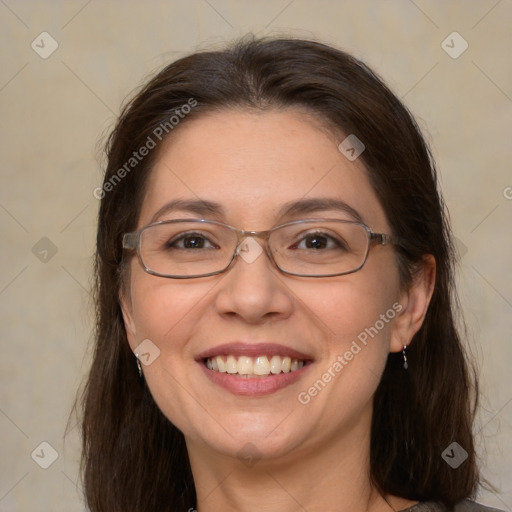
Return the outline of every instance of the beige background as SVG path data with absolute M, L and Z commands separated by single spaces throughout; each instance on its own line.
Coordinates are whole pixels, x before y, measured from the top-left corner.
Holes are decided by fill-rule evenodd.
M 214 46 L 248 32 L 316 37 L 350 51 L 373 66 L 410 107 L 432 143 L 461 256 L 459 276 L 460 293 L 471 336 L 469 342 L 482 370 L 483 401 L 478 426 L 484 475 L 498 488 L 497 492 L 481 492 L 480 501 L 512 511 L 512 342 L 511 226 L 512 216 L 511 130 L 512 98 L 512 1 L 414 0 L 363 1 L 305 0 L 208 0 L 137 2 L 82 0 L 52 2 L 0 0 L 0 71 L 1 145 L 0 232 L 1 384 L 0 407 L 0 511 L 83 511 L 78 476 L 79 440 L 74 428 L 64 442 L 64 432 L 77 387 L 86 373 L 92 320 L 89 290 L 98 202 L 92 192 L 101 183 L 101 171 L 96 159 L 98 139 L 111 127 L 124 97 L 148 75 L 169 61 L 195 49 Z M 456 30 L 470 46 L 457 58 L 452 58 L 441 45 Z M 58 49 L 44 60 L 31 47 L 32 40 L 41 54 L 52 49 L 49 36 L 37 36 L 45 30 L 58 42 Z M 48 442 L 59 454 L 49 469 L 42 469 L 30 456 L 40 463 L 51 462 L 51 449 L 39 443 Z M 447 41 L 451 54 L 463 48 L 463 41 L 452 36 Z

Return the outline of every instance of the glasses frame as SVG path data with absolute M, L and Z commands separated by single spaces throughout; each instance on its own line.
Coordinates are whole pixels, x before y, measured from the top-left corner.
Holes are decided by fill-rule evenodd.
M 252 231 L 242 230 L 221 222 L 203 219 L 175 219 L 155 222 L 142 227 L 137 231 L 124 234 L 122 240 L 122 249 L 136 251 L 140 263 L 146 273 L 160 277 L 176 279 L 189 279 L 219 275 L 232 267 L 240 251 L 242 240 L 248 237 L 259 238 L 265 240 L 265 251 L 272 264 L 283 274 L 304 277 L 318 278 L 333 277 L 350 274 L 359 271 L 365 264 L 368 258 L 370 248 L 375 245 L 382 245 L 397 244 L 392 235 L 374 232 L 365 224 L 361 222 L 341 219 L 323 218 L 312 218 L 292 221 L 284 223 L 265 231 Z M 293 273 L 282 269 L 276 262 L 269 248 L 268 240 L 272 232 L 281 228 L 292 225 L 326 221 L 343 223 L 361 226 L 367 234 L 367 249 L 362 263 L 355 269 L 339 273 L 320 275 Z M 179 223 L 200 223 L 217 225 L 228 228 L 237 235 L 237 244 L 230 261 L 223 269 L 205 274 L 181 275 L 164 274 L 155 271 L 146 266 L 141 255 L 141 237 L 143 232 L 151 227 L 166 224 Z

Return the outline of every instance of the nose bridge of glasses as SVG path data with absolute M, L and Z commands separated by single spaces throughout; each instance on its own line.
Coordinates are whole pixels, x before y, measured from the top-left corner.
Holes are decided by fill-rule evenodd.
M 272 260 L 268 247 L 268 241 L 271 230 L 260 231 L 248 230 L 237 230 L 237 238 L 238 236 L 237 246 L 235 250 L 235 255 L 240 257 L 247 263 L 252 263 L 258 259 L 261 254 L 265 252 L 270 258 Z
M 247 237 L 257 238 L 261 238 L 266 239 L 272 230 L 257 231 L 251 230 L 247 230 L 239 229 L 238 228 L 237 233 L 239 240 L 243 239 Z
M 263 241 L 263 247 L 267 245 L 268 240 L 271 230 L 259 231 L 250 230 L 236 229 L 237 240 L 236 244 L 235 252 L 237 255 L 241 253 L 246 252 L 249 248 L 255 249 L 259 246 L 263 251 L 262 243 Z M 257 238 L 262 242 L 258 242 Z

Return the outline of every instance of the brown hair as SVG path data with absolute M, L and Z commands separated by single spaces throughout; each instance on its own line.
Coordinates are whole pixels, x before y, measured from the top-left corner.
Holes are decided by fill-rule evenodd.
M 470 371 L 454 320 L 457 309 L 453 272 L 454 255 L 445 207 L 437 187 L 436 169 L 429 150 L 410 112 L 366 65 L 346 53 L 317 42 L 291 39 L 257 39 L 248 37 L 221 51 L 198 52 L 165 66 L 124 108 L 105 148 L 108 160 L 98 222 L 96 266 L 96 297 L 97 317 L 95 355 L 83 398 L 83 477 L 87 503 L 92 512 L 167 511 L 186 510 L 196 505 L 195 490 L 183 434 L 162 415 L 143 379 L 138 378 L 134 356 L 127 341 L 119 300 L 122 260 L 122 235 L 136 228 L 145 185 L 158 153 L 158 146 L 113 184 L 113 178 L 153 133 L 192 98 L 198 104 L 180 122 L 186 122 L 209 111 L 230 108 L 255 109 L 301 107 L 344 134 L 354 134 L 367 146 L 361 157 L 393 232 L 403 243 L 396 249 L 403 287 L 409 284 L 424 255 L 433 254 L 437 264 L 436 285 L 424 323 L 408 349 L 409 372 L 401 368 L 400 354 L 391 354 L 375 397 L 371 441 L 371 478 L 380 491 L 416 500 L 438 500 L 449 506 L 464 498 L 474 496 L 479 480 L 471 431 L 477 399 L 476 377 Z M 468 452 L 468 459 L 455 471 L 440 455 L 454 440 Z

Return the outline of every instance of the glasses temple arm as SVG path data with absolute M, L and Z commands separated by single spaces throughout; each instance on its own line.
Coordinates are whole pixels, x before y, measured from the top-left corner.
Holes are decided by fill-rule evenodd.
M 138 242 L 139 237 L 137 232 L 133 232 L 135 233 L 128 233 L 124 235 L 122 241 L 122 245 L 124 249 L 129 249 L 134 250 L 137 248 Z
M 373 231 L 370 235 L 370 238 L 373 243 L 376 243 L 382 245 L 394 244 L 395 245 L 400 245 L 400 243 L 396 238 L 391 235 L 382 233 L 373 233 Z

